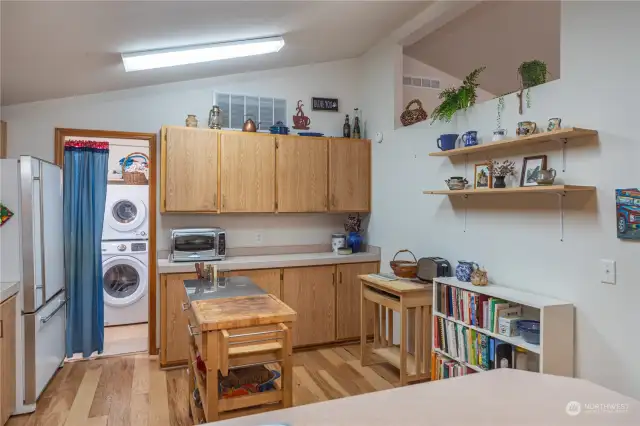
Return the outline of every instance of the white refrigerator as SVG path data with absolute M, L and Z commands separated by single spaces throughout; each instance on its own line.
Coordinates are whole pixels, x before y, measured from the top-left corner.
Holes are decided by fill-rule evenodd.
M 0 201 L 15 214 L 1 227 L 0 240 L 0 282 L 20 282 L 17 329 L 16 414 L 34 412 L 37 399 L 63 362 L 65 357 L 66 297 L 64 263 L 63 222 L 63 184 L 61 167 L 30 156 L 22 156 L 18 159 L 0 159 Z

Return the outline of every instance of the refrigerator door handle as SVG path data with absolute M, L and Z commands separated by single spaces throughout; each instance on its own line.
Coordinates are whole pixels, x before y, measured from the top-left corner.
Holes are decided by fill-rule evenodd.
M 45 324 L 46 323 L 53 318 L 60 309 L 67 304 L 67 302 L 71 299 L 69 298 L 68 298 L 62 302 L 51 314 L 46 317 L 41 319 L 41 323 Z

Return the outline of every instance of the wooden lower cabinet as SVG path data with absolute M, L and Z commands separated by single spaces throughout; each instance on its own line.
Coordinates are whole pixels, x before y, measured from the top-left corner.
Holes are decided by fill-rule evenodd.
M 196 273 L 187 273 L 183 274 L 161 274 L 161 340 L 160 363 L 162 367 L 187 363 L 189 353 L 188 344 L 188 334 L 187 330 L 188 322 L 188 317 L 184 314 L 182 309 L 183 295 L 185 291 L 183 281 L 197 278 Z
M 356 338 L 360 336 L 361 298 L 361 284 L 358 275 L 362 275 L 379 272 L 379 262 L 371 263 L 342 264 L 337 266 L 336 305 L 336 340 Z M 370 311 L 367 330 L 373 330 L 373 311 Z
M 225 276 L 231 277 L 234 276 L 244 276 L 248 277 L 257 285 L 267 292 L 274 295 L 279 298 L 281 298 L 281 269 L 267 269 L 245 270 L 230 271 L 225 273 Z
M 15 409 L 16 395 L 16 304 L 17 298 L 14 296 L 0 304 L 0 406 L 0 426 L 4 424 Z
M 285 268 L 283 278 L 283 301 L 298 313 L 293 335 L 293 346 L 311 345 L 331 342 L 335 340 L 335 300 L 336 296 L 335 287 L 335 265 L 292 268 Z

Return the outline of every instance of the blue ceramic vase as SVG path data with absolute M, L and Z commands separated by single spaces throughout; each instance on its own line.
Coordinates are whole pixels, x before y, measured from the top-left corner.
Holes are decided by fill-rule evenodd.
M 471 275 L 474 270 L 480 268 L 475 262 L 463 261 L 459 261 L 456 270 L 456 277 L 459 281 L 466 282 L 471 282 Z
M 363 240 L 362 236 L 357 232 L 350 232 L 347 238 L 347 246 L 352 249 L 352 253 L 357 253 L 361 251 Z

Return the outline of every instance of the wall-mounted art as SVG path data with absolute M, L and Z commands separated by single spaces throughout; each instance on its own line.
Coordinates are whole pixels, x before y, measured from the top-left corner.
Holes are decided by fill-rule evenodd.
M 0 204 L 0 226 L 4 225 L 13 215 L 13 212 L 9 210 L 6 206 L 1 203 Z
M 293 116 L 293 121 L 294 123 L 293 128 L 299 130 L 308 130 L 311 122 L 310 118 L 305 115 L 302 109 L 304 105 L 300 99 L 297 104 L 296 111 L 296 115 Z
M 339 104 L 337 98 L 330 98 L 312 97 L 312 111 L 322 111 L 339 112 Z
M 636 188 L 631 188 L 627 189 L 616 189 L 616 209 L 617 231 L 617 238 L 624 239 L 640 240 L 640 189 Z

